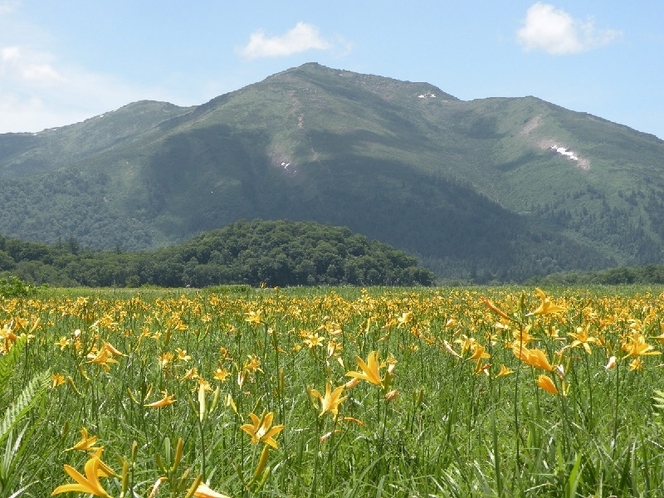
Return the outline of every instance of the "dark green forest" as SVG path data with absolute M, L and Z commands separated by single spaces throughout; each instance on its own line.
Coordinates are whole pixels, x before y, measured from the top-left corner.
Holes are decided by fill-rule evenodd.
M 634 284 L 659 285 L 664 284 L 664 265 L 659 265 L 652 264 L 648 265 L 635 267 L 619 267 L 597 271 L 576 271 L 556 273 L 542 277 L 533 277 L 527 281 L 531 285 L 563 286 L 573 285 L 576 286 L 599 285 L 629 285 Z
M 220 229 L 203 233 L 181 244 L 153 251 L 124 252 L 119 246 L 114 250 L 100 250 L 84 248 L 73 238 L 51 245 L 0 237 L 0 278 L 15 277 L 35 285 L 46 284 L 61 287 L 83 286 L 96 287 L 137 287 L 147 285 L 165 287 L 204 287 L 229 284 L 280 286 L 343 285 L 389 285 L 394 286 L 433 285 L 434 273 L 418 266 L 416 258 L 381 242 L 373 241 L 346 228 L 307 222 L 253 220 L 236 222 Z

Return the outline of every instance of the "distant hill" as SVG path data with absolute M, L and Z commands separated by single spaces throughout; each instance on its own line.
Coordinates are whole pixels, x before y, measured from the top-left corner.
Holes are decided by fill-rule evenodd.
M 242 219 L 284 219 L 316 221 L 341 226 L 409 252 L 442 277 L 488 280 L 519 280 L 560 271 L 601 269 L 619 265 L 635 265 L 664 263 L 664 141 L 585 113 L 573 112 L 533 97 L 462 101 L 427 83 L 415 83 L 333 69 L 311 63 L 282 72 L 199 106 L 183 108 L 160 102 L 138 102 L 78 124 L 31 134 L 0 134 L 0 233 L 6 236 L 52 243 L 74 238 L 83 246 L 129 250 L 163 247 Z
M 26 282 L 59 286 L 115 287 L 151 285 L 167 287 L 205 287 L 228 284 L 282 286 L 343 285 L 367 286 L 372 285 L 402 286 L 433 285 L 435 278 L 433 273 L 419 266 L 416 259 L 384 243 L 372 241 L 343 227 L 334 227 L 311 222 L 242 220 L 219 229 L 203 233 L 180 244 L 151 251 L 92 250 L 82 248 L 72 239 L 54 246 L 0 237 L 0 285 L 3 278 L 17 277 Z

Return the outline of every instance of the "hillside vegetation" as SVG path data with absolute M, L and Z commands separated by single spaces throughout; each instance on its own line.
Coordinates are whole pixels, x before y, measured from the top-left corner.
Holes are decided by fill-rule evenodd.
M 416 83 L 305 64 L 190 109 L 157 102 L 138 102 L 85 122 L 40 133 L 0 135 L 0 231 L 4 236 L 53 244 L 73 237 L 84 247 L 130 250 L 154 249 L 181 242 L 201 232 L 217 229 L 241 219 L 284 219 L 319 222 L 342 226 L 410 253 L 440 277 L 471 279 L 478 282 L 524 279 L 564 271 L 664 263 L 664 141 L 585 113 L 573 112 L 532 97 L 483 99 L 464 102 L 427 83 Z
M 432 285 L 435 276 L 428 270 L 418 267 L 416 259 L 384 243 L 372 241 L 345 228 L 322 225 L 310 222 L 266 221 L 238 221 L 219 230 L 207 232 L 181 244 L 154 251 L 124 252 L 120 250 L 104 251 L 84 249 L 73 239 L 51 246 L 0 237 L 0 278 L 11 276 L 36 284 L 45 283 L 60 286 L 116 287 L 150 285 L 169 287 L 206 287 L 224 284 L 238 284 L 280 286 L 315 285 L 386 285 L 395 286 Z

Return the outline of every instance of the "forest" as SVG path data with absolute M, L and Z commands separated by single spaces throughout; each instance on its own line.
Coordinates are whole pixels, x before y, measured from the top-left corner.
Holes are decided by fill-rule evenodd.
M 51 245 L 0 236 L 0 278 L 14 277 L 34 285 L 46 284 L 61 287 L 132 287 L 149 286 L 172 287 L 204 287 L 231 284 L 278 286 L 351 285 L 429 286 L 435 282 L 434 273 L 417 265 L 417 259 L 384 243 L 373 241 L 348 229 L 310 222 L 242 220 L 220 229 L 203 233 L 183 243 L 151 251 L 123 251 L 119 246 L 112 250 L 101 250 L 82 247 L 74 237 Z

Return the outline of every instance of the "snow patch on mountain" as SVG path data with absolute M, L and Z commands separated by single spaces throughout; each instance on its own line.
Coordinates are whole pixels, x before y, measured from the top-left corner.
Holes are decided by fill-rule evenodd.
M 579 158 L 576 153 L 567 149 L 568 148 L 557 145 L 551 145 L 550 149 L 567 158 L 574 161 L 579 161 Z
M 578 153 L 573 151 L 569 148 L 553 141 L 551 139 L 545 143 L 541 147 L 547 149 L 567 159 L 576 163 L 581 169 L 586 170 L 590 169 L 590 162 L 588 159 L 581 157 Z

